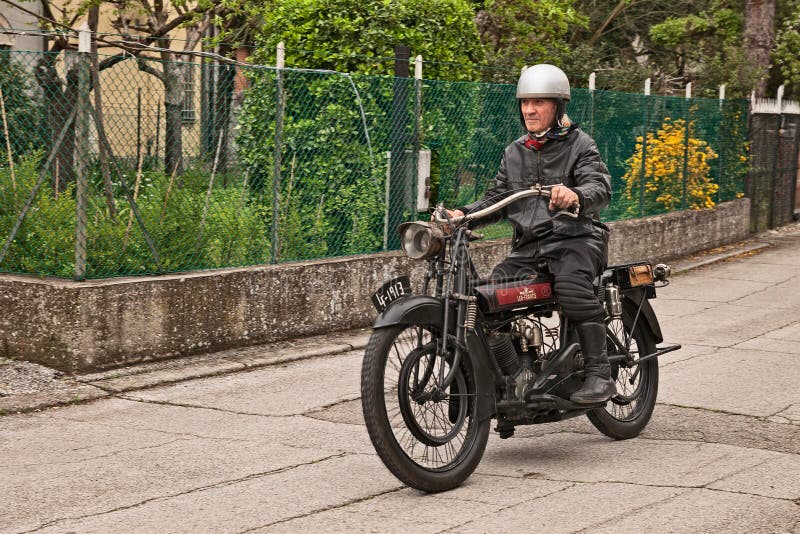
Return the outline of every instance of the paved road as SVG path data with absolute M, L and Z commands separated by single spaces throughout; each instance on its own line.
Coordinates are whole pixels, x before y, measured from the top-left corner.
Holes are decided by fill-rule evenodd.
M 387 532 L 582 532 L 800 532 L 800 282 L 800 236 L 783 236 L 767 251 L 681 274 L 654 302 L 668 340 L 684 343 L 684 349 L 662 358 L 659 402 L 651 424 L 639 438 L 618 443 L 602 436 L 584 419 L 520 429 L 514 438 L 502 441 L 493 435 L 477 472 L 459 490 L 428 496 L 404 487 L 391 476 L 374 454 L 363 426 L 358 398 L 361 351 L 353 351 L 119 395 L 86 404 L 0 418 L 0 532 L 329 532 L 362 531 Z

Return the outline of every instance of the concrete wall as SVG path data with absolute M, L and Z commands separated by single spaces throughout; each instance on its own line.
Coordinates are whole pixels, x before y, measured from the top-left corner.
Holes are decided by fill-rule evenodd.
M 369 325 L 376 316 L 368 296 L 383 282 L 400 274 L 410 274 L 413 282 L 420 283 L 425 264 L 411 261 L 398 252 L 325 260 L 152 277 L 123 278 L 81 282 L 0 275 L 0 356 L 34 361 L 69 372 L 109 368 L 126 363 L 181 356 Z M 609 260 L 611 264 L 644 259 L 660 261 L 744 239 L 748 236 L 749 200 L 741 199 L 707 211 L 690 211 L 614 223 Z M 480 273 L 486 273 L 508 253 L 508 239 L 474 244 L 473 250 Z

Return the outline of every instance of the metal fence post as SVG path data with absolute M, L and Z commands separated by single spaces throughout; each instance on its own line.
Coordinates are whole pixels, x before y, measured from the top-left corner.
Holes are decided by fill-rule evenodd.
M 779 169 L 778 164 L 781 152 L 781 132 L 783 124 L 783 108 L 782 103 L 784 86 L 782 85 L 777 89 L 776 104 L 777 110 L 775 132 L 775 148 L 772 160 L 772 171 L 770 174 L 770 184 L 768 193 L 769 197 L 769 206 L 767 228 L 772 230 L 775 226 L 775 212 L 778 204 L 776 200 L 776 185 L 778 181 L 777 176 Z
M 79 30 L 78 75 L 78 92 L 76 106 L 77 111 L 75 122 L 77 143 L 76 208 L 76 227 L 74 280 L 85 280 L 86 273 L 87 218 L 86 214 L 88 190 L 88 158 L 89 120 L 89 101 L 91 57 L 91 33 L 86 22 Z
M 273 192 L 272 215 L 271 244 L 271 253 L 270 260 L 272 264 L 277 263 L 279 254 L 279 225 L 281 173 L 281 149 L 285 99 L 283 79 L 283 71 L 285 64 L 285 47 L 282 40 L 277 46 L 276 78 L 276 116 L 274 148 Z
M 589 77 L 589 104 L 590 108 L 589 113 L 589 132 L 591 137 L 594 138 L 595 120 L 595 99 L 596 77 L 596 73 L 592 72 Z
M 687 205 L 687 191 L 688 169 L 688 155 L 690 135 L 690 129 L 691 97 L 692 85 L 690 81 L 686 86 L 685 101 L 685 126 L 684 147 L 682 191 L 681 209 L 686 209 Z
M 414 113 L 415 117 L 414 128 L 413 142 L 415 158 L 418 160 L 421 146 L 422 118 L 422 72 L 423 66 L 422 55 L 417 55 L 413 64 L 415 65 L 414 72 L 415 100 Z
M 724 174 L 724 151 L 722 131 L 725 97 L 725 90 L 726 84 L 719 85 L 719 126 L 717 129 L 717 139 L 719 151 L 718 154 L 718 176 L 717 181 L 718 185 L 717 196 L 717 203 L 725 200 L 723 194 L 724 190 L 723 186 Z
M 644 203 L 645 197 L 646 171 L 647 141 L 649 121 L 649 111 L 651 88 L 651 78 L 645 79 L 644 90 L 643 131 L 642 140 L 642 152 L 640 178 L 641 182 L 640 187 L 640 196 L 639 200 L 640 208 L 640 217 L 645 216 L 645 210 Z
M 390 135 L 391 148 L 388 209 L 388 225 L 387 248 L 396 249 L 400 246 L 399 236 L 395 230 L 404 218 L 404 212 L 408 206 L 407 176 L 406 139 L 406 133 L 408 106 L 408 88 L 410 48 L 404 45 L 397 45 L 395 49 L 395 60 L 393 90 L 392 117 Z

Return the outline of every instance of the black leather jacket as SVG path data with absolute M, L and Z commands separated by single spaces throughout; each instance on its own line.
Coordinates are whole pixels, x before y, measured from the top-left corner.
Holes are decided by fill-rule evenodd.
M 554 213 L 548 210 L 549 200 L 541 197 L 529 197 L 518 201 L 506 207 L 491 220 L 482 219 L 480 227 L 507 217 L 514 229 L 512 256 L 531 254 L 531 250 L 564 238 L 579 236 L 593 236 L 607 241 L 608 228 L 600 222 L 599 213 L 609 203 L 611 196 L 610 174 L 600 156 L 595 141 L 587 134 L 574 125 L 567 133 L 559 136 L 551 136 L 539 151 L 525 147 L 526 135 L 506 146 L 493 186 L 487 191 L 482 199 L 460 209 L 466 213 L 487 207 L 513 192 L 528 188 L 537 183 L 548 185 L 562 183 L 577 193 L 580 203 L 580 215 L 577 219 L 561 215 L 553 218 Z

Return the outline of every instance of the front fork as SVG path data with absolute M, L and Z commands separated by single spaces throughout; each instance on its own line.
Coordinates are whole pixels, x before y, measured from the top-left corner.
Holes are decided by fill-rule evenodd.
M 448 373 L 444 375 L 445 365 L 439 367 L 439 382 L 441 390 L 447 389 L 452 383 L 456 376 L 467 345 L 467 330 L 475 328 L 476 311 L 476 297 L 469 291 L 468 268 L 471 275 L 473 268 L 468 255 L 464 241 L 466 237 L 464 229 L 458 229 L 453 236 L 452 250 L 455 251 L 453 260 L 444 290 L 444 326 L 439 356 L 446 360 L 450 335 L 448 331 L 451 298 L 457 300 L 456 311 L 456 330 L 454 354 Z M 451 281 L 455 272 L 455 279 L 451 289 Z

